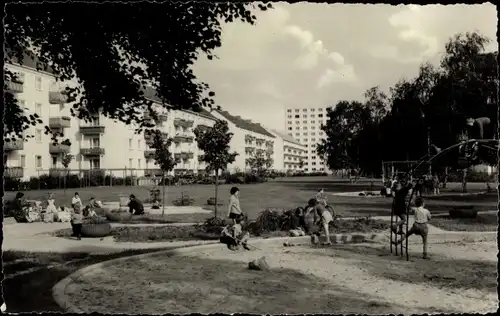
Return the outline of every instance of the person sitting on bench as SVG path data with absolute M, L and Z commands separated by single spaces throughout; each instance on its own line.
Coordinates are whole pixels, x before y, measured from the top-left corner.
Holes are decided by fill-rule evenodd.
M 136 215 L 143 215 L 144 213 L 144 207 L 143 203 L 132 194 L 130 196 L 129 204 L 128 202 L 129 211 L 131 214 Z

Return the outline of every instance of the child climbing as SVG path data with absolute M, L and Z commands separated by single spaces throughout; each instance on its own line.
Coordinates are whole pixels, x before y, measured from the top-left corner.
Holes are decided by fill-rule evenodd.
M 220 242 L 226 244 L 230 250 L 237 250 L 241 244 L 245 250 L 250 250 L 248 243 L 250 237 L 249 233 L 242 229 L 243 218 L 242 214 L 234 219 L 235 222 L 231 225 L 226 226 L 223 230 L 221 234 Z
M 308 203 L 309 210 L 313 212 L 314 216 L 314 220 L 315 224 L 323 228 L 326 238 L 325 245 L 331 245 L 329 230 L 329 225 L 333 220 L 333 216 L 326 208 L 322 203 L 318 203 L 316 199 L 310 199 Z
M 427 238 L 428 236 L 428 226 L 427 224 L 431 217 L 430 211 L 424 208 L 424 202 L 421 197 L 417 197 L 415 201 L 415 221 L 412 227 L 404 237 L 396 243 L 397 245 L 403 242 L 407 238 L 413 234 L 419 235 L 422 237 L 423 245 L 423 259 L 429 259 L 427 252 L 428 248 Z
M 392 227 L 393 232 L 399 234 L 403 234 L 402 230 L 402 226 L 407 220 L 406 216 L 407 200 L 408 195 L 413 186 L 410 182 L 405 185 L 399 185 L 394 197 L 392 206 L 394 214 L 399 217 L 399 221 L 396 222 Z

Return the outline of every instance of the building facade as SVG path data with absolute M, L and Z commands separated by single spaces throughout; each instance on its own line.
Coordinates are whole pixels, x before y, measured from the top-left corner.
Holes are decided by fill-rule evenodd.
M 318 155 L 316 151 L 317 145 L 326 137 L 325 133 L 321 130 L 321 126 L 326 124 L 327 118 L 327 108 L 315 107 L 309 108 L 285 108 L 285 126 L 288 136 L 290 136 L 297 140 L 306 147 L 307 152 L 303 167 L 303 172 L 324 172 L 331 173 L 326 164 L 323 158 Z
M 276 145 L 276 158 L 275 169 L 289 173 L 294 173 L 303 172 L 304 167 L 308 152 L 306 146 L 302 144 L 286 133 L 273 130 L 270 131 L 276 136 L 277 147 Z
M 26 59 L 22 65 L 6 64 L 8 69 L 18 74 L 18 79 L 7 83 L 7 87 L 16 97 L 19 103 L 25 110 L 27 115 L 36 113 L 44 123 L 29 128 L 25 134 L 34 136 L 24 141 L 5 142 L 4 161 L 5 177 L 28 179 L 46 174 L 61 175 L 66 172 L 62 159 L 65 153 L 73 157 L 67 168 L 71 174 L 81 174 L 90 170 L 98 170 L 115 177 L 160 175 L 161 172 L 154 162 L 152 149 L 148 144 L 148 138 L 144 133 L 136 134 L 134 125 L 127 125 L 121 122 L 97 114 L 89 123 L 76 118 L 70 114 L 71 105 L 63 92 L 65 85 L 56 82 L 54 75 L 49 71 L 36 71 L 34 60 Z M 284 140 L 277 134 L 271 133 L 261 125 L 223 111 L 204 111 L 199 112 L 172 110 L 165 110 L 154 91 L 146 89 L 145 96 L 155 102 L 158 115 L 154 122 L 157 128 L 173 138 L 171 151 L 178 162 L 172 173 L 197 173 L 205 170 L 205 165 L 199 159 L 202 152 L 198 149 L 193 131 L 198 126 L 211 127 L 218 120 L 228 121 L 230 131 L 234 134 L 231 143 L 231 149 L 239 154 L 234 163 L 229 166 L 229 171 L 243 171 L 251 168 L 247 160 L 259 152 L 274 159 L 272 168 L 283 171 L 297 162 L 292 159 L 286 166 L 283 159 L 288 159 L 284 153 L 289 147 L 293 151 L 297 144 Z M 44 134 L 44 125 L 64 134 L 57 144 L 52 144 L 51 135 Z

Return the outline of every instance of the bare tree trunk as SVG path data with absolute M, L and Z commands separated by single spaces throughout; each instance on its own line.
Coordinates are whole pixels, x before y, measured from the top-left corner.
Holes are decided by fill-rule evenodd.
M 68 169 L 66 167 L 66 174 L 65 174 L 63 182 L 64 182 L 64 193 L 66 196 L 66 178 L 68 177 L 69 173 Z
M 218 168 L 215 172 L 215 209 L 214 207 L 215 213 L 215 218 L 217 218 L 218 208 L 217 210 L 218 202 L 218 184 L 219 186 L 218 179 L 219 179 Z
M 448 169 L 449 171 L 448 167 L 445 167 L 445 173 L 443 181 L 443 188 L 446 188 L 447 184 L 448 174 Z
M 165 172 L 163 173 L 162 190 L 162 217 L 164 217 L 165 207 L 165 180 L 166 182 Z
M 463 169 L 462 186 L 463 193 L 467 193 L 467 169 Z

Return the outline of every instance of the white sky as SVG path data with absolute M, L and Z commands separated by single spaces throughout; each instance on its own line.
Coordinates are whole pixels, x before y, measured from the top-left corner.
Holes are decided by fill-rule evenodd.
M 496 34 L 497 18 L 496 7 L 490 3 L 479 5 L 461 5 L 393 6 L 381 4 L 373 5 L 320 4 L 304 3 L 289 4 L 280 2 L 274 4 L 275 9 L 265 12 L 257 12 L 257 24 L 253 26 L 238 22 L 225 25 L 221 47 L 214 52 L 220 58 L 212 61 L 203 57 L 194 65 L 198 78 L 208 83 L 216 94 L 215 101 L 225 110 L 279 130 L 284 130 L 284 107 L 316 107 L 333 105 L 340 100 L 362 100 L 363 91 L 378 84 L 385 92 L 401 78 L 416 76 L 420 62 L 427 61 L 438 64 L 444 49 L 444 45 L 450 37 L 459 32 L 477 31 L 493 40 L 488 50 L 497 50 Z

